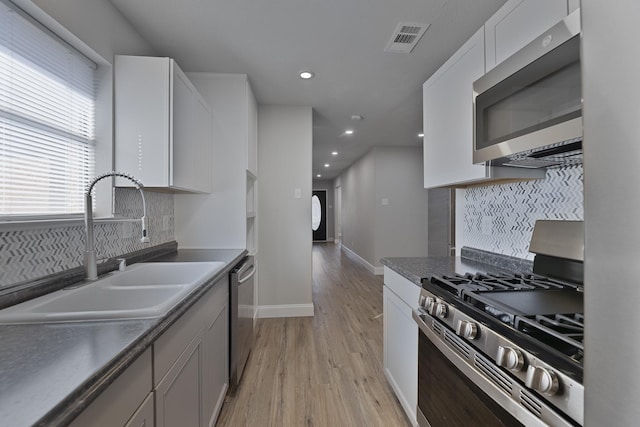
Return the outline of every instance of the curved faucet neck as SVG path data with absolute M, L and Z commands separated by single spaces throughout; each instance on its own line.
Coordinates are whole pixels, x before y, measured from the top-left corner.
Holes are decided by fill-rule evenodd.
M 85 192 L 85 248 L 84 257 L 85 277 L 89 280 L 97 280 L 97 258 L 94 243 L 93 220 L 93 206 L 91 194 L 96 183 L 105 178 L 110 177 L 121 177 L 129 180 L 134 183 L 140 194 L 142 199 L 143 211 L 143 216 L 141 217 L 142 233 L 141 243 L 149 243 L 146 220 L 146 202 L 143 190 L 143 184 L 133 176 L 115 171 L 111 171 L 97 176 L 88 185 Z

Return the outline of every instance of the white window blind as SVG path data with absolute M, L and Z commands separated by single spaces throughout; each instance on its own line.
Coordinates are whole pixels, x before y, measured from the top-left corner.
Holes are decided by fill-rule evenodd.
M 94 173 L 94 144 L 96 65 L 69 45 L 51 33 L 8 1 L 2 0 L 0 7 L 0 220 L 19 216 L 65 215 L 83 212 L 85 187 Z

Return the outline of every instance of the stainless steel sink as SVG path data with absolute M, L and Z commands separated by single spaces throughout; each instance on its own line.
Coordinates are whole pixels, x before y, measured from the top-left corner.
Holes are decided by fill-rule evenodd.
M 221 262 L 194 262 L 192 263 L 142 263 L 131 266 L 125 271 L 111 273 L 96 281 L 87 283 L 72 289 L 64 289 L 8 308 L 0 311 L 0 324 L 11 324 L 90 321 L 154 318 L 162 316 L 172 309 L 181 299 L 212 276 L 225 265 Z

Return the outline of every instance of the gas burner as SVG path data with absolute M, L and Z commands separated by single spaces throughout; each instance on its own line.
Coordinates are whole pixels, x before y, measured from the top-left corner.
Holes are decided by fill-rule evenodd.
M 550 278 L 530 273 L 508 275 L 506 274 L 492 274 L 478 273 L 472 274 L 468 273 L 464 275 L 442 276 L 432 276 L 431 283 L 444 290 L 461 298 L 465 291 L 488 292 L 520 290 L 545 289 L 564 289 L 568 287 L 575 289 L 581 288 L 579 285 L 568 282 L 564 282 Z
M 581 366 L 584 352 L 583 339 L 584 333 L 582 285 L 560 281 L 536 274 L 525 273 L 519 274 L 499 274 L 469 273 L 464 275 L 436 276 L 422 283 L 424 288 L 435 292 L 450 303 L 454 303 L 464 311 L 465 307 L 488 316 L 486 321 L 498 322 L 508 326 L 548 348 L 550 352 L 558 352 Z
M 581 366 L 584 353 L 584 315 L 580 313 L 573 314 L 540 315 L 523 317 L 517 316 L 514 325 L 516 329 L 542 342 L 560 352 L 568 356 Z

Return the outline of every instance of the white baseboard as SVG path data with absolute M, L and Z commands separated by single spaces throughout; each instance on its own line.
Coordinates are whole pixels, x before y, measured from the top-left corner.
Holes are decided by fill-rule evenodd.
M 326 243 L 334 242 L 334 238 L 328 238 L 325 240 L 314 240 L 311 242 L 315 243 L 319 243 L 328 242 Z
M 270 318 L 293 317 L 314 317 L 314 304 L 287 304 L 285 305 L 264 305 L 258 306 L 258 318 Z
M 347 247 L 343 243 L 340 248 L 351 258 L 361 264 L 374 275 L 384 275 L 384 267 L 376 267 L 371 264 L 366 260 L 361 257 L 356 253 L 352 250 Z

